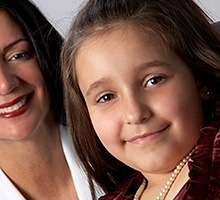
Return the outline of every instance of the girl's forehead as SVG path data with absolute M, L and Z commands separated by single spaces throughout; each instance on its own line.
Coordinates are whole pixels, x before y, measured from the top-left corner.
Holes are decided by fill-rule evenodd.
M 104 27 L 98 27 L 92 31 L 89 32 L 91 33 L 86 36 L 82 42 L 79 49 L 84 48 L 86 47 L 84 46 L 91 45 L 97 47 L 97 41 L 107 41 L 117 39 L 120 41 L 120 39 L 125 41 L 128 35 L 133 35 L 140 40 L 141 40 L 146 43 L 149 43 L 156 46 L 161 46 L 159 47 L 164 48 L 165 51 L 168 50 L 163 39 L 159 34 L 155 34 L 155 31 L 154 31 L 149 28 L 144 28 L 146 29 L 137 26 L 130 23 L 124 23 L 119 24 L 114 24 L 110 26 Z

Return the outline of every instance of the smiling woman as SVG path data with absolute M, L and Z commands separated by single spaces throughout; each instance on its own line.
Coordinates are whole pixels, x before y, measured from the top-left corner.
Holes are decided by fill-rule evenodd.
M 20 27 L 5 10 L 1 9 L 0 13 L 1 25 L 1 31 L 0 35 L 1 41 L 1 69 L 0 86 L 1 104 L 0 106 L 2 111 L 0 115 L 1 119 L 0 124 L 5 128 L 0 130 L 0 138 L 7 140 L 11 139 L 16 140 L 24 139 L 32 133 L 37 132 L 35 129 L 40 126 L 40 117 L 44 121 L 49 115 L 49 98 L 43 76 L 38 65 L 38 61 L 32 46 L 22 31 Z
M 91 194 L 86 177 L 86 175 L 79 163 L 73 146 L 70 141 L 71 137 L 65 125 L 66 118 L 63 106 L 63 97 L 62 84 L 60 79 L 61 73 L 59 62 L 59 57 L 61 46 L 63 39 L 59 34 L 32 3 L 26 0 L 0 0 L 0 102 L 0 198 L 21 200 L 28 199 L 75 199 L 86 200 L 95 198 L 95 193 Z

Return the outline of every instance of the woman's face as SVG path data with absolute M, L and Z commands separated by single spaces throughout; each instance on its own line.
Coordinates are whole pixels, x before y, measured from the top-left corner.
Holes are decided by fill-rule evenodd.
M 20 27 L 7 12 L 0 8 L 0 20 L 1 24 L 0 29 L 0 128 L 0 140 L 19 140 L 26 139 L 34 135 L 35 132 L 41 128 L 43 123 L 46 119 L 49 109 L 49 100 L 47 91 L 43 77 L 39 68 L 38 61 L 32 46 L 24 35 Z
M 203 123 L 203 115 L 200 96 L 193 76 L 191 72 L 178 56 L 170 52 L 166 52 L 163 46 L 152 42 L 152 38 L 145 40 L 136 32 L 132 29 L 127 28 L 116 30 L 98 37 L 94 37 L 86 41 L 79 51 L 76 57 L 76 71 L 80 88 L 84 96 L 89 113 L 96 132 L 102 143 L 111 154 L 126 164 L 144 173 L 166 172 L 174 168 L 178 163 L 193 147 L 200 134 L 199 128 Z

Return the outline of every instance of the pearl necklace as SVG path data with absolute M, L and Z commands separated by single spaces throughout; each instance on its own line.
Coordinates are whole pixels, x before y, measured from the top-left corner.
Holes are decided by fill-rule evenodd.
M 184 157 L 176 167 L 168 180 L 163 188 L 159 194 L 156 198 L 156 200 L 164 200 L 170 189 L 180 172 L 186 163 L 188 162 L 193 151 L 193 150 L 185 157 Z M 139 200 L 141 196 L 145 189 L 146 185 L 146 179 L 143 179 L 143 180 L 134 197 L 134 200 Z
M 144 190 L 146 186 L 146 179 L 144 178 L 141 184 L 136 193 L 134 197 L 134 200 L 139 200 L 140 197 L 144 191 Z

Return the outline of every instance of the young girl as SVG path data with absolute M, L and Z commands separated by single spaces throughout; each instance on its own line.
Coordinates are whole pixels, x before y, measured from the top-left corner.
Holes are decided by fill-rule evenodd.
M 100 199 L 128 200 L 133 199 L 205 199 L 215 200 L 220 199 L 220 123 L 218 119 L 220 112 L 219 98 L 220 90 L 220 37 L 203 11 L 191 0 L 90 0 L 78 14 L 73 24 L 63 47 L 62 56 L 62 63 L 68 121 L 79 156 L 88 172 L 89 176 L 94 178 L 108 194 Z

